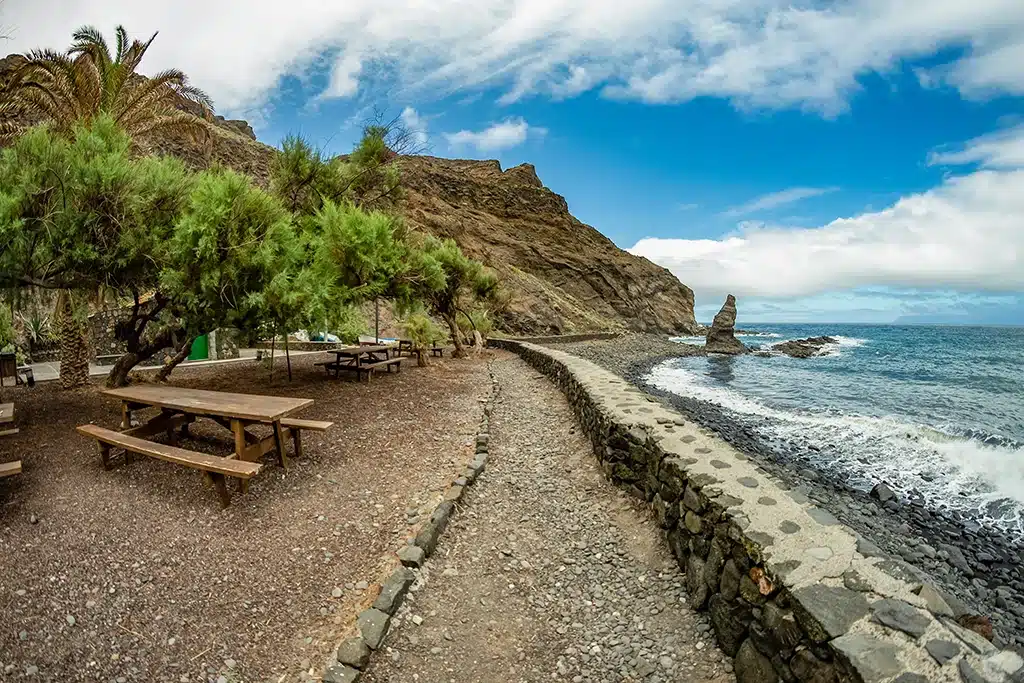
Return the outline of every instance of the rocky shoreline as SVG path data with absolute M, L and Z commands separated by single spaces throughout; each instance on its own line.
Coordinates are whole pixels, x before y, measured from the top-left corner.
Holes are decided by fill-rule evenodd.
M 1014 646 L 1024 653 L 1024 544 L 1004 533 L 981 527 L 974 519 L 926 508 L 919 498 L 881 500 L 837 474 L 810 469 L 810 454 L 791 444 L 766 443 L 719 406 L 665 392 L 646 384 L 642 378 L 656 365 L 670 358 L 705 354 L 702 347 L 673 343 L 658 335 L 630 334 L 616 339 L 552 345 L 558 349 L 584 357 L 621 376 L 653 396 L 659 398 L 752 457 L 760 466 L 825 509 L 894 558 L 901 558 L 909 576 L 925 575 L 947 592 L 954 617 L 972 621 L 973 629 L 983 632 L 992 627 L 996 646 Z

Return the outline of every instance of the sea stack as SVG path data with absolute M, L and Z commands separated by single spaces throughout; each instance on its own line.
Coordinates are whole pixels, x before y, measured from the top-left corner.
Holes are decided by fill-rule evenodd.
M 737 312 L 735 296 L 729 294 L 725 303 L 719 312 L 715 317 L 706 337 L 705 350 L 709 353 L 729 354 L 734 355 L 747 353 L 748 349 L 734 336 L 734 330 Z

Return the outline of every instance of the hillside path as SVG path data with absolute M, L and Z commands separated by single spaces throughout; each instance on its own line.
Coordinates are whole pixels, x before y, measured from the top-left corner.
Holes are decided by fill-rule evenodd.
M 375 683 L 509 683 L 542 681 L 619 682 L 734 682 L 731 665 L 718 649 L 705 617 L 688 609 L 683 579 L 646 508 L 608 483 L 598 468 L 589 443 L 578 430 L 567 401 L 552 383 L 512 354 L 497 352 L 491 368 L 501 386 L 490 424 L 490 458 L 486 472 L 471 489 L 402 608 L 383 651 L 377 653 L 365 679 Z

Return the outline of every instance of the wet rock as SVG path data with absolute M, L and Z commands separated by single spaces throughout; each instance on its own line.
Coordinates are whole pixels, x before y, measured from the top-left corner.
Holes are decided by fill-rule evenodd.
M 809 358 L 820 353 L 826 345 L 838 343 L 834 337 L 822 336 L 789 341 L 771 345 L 769 348 L 773 351 L 787 355 L 796 358 Z
M 897 498 L 896 494 L 892 490 L 885 482 L 880 482 L 871 489 L 870 496 L 884 504 Z

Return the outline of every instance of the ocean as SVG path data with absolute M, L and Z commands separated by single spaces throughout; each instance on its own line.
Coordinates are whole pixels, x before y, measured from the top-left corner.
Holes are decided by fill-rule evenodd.
M 781 453 L 795 454 L 800 465 L 841 475 L 844 480 L 866 490 L 883 480 L 901 495 L 923 498 L 928 507 L 959 512 L 985 526 L 1024 538 L 1024 327 L 996 327 L 760 324 L 753 327 L 758 335 L 736 335 L 749 346 L 765 346 L 790 339 L 827 335 L 838 339 L 818 356 L 803 360 L 784 356 L 688 357 L 669 360 L 653 368 L 645 380 L 659 389 L 718 406 L 756 438 Z M 703 343 L 703 339 L 679 338 L 681 342 Z

